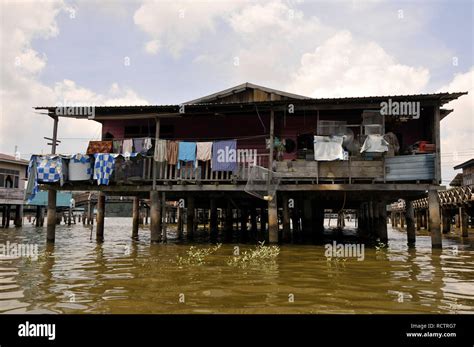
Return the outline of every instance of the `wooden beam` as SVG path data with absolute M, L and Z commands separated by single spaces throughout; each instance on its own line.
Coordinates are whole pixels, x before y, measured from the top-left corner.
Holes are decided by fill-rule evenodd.
M 278 238 L 278 224 L 277 205 L 277 201 L 276 196 L 274 199 L 268 202 L 268 213 L 269 235 L 269 243 L 278 243 L 279 239 Z
M 105 195 L 102 191 L 98 194 L 97 209 L 97 215 L 96 236 L 96 241 L 99 242 L 103 242 L 104 240 L 104 232 L 105 210 Z
M 153 167 L 153 171 L 152 173 L 153 177 L 153 181 L 152 184 L 153 190 L 156 190 L 157 176 L 157 162 L 154 160 L 152 160 Z M 159 139 L 160 133 L 160 120 L 159 118 L 155 118 L 156 125 L 155 134 L 155 146 L 156 146 Z
M 439 105 L 438 105 L 434 107 L 434 116 L 433 120 L 434 122 L 434 127 L 433 132 L 434 130 L 433 138 L 436 150 L 435 163 L 435 180 L 436 184 L 441 184 L 441 154 L 440 147 L 441 149 L 440 130 L 440 109 Z
M 161 241 L 161 210 L 159 192 L 153 189 L 150 193 L 150 243 L 156 243 Z

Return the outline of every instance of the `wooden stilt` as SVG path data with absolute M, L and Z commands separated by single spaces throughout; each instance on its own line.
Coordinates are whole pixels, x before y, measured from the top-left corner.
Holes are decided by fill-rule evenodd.
M 186 237 L 190 240 L 194 239 L 195 223 L 195 210 L 194 197 L 190 196 L 187 200 L 186 221 Z
M 103 242 L 104 240 L 104 231 L 105 209 L 105 194 L 101 191 L 98 195 L 97 210 L 97 215 L 96 236 L 96 241 L 99 242 Z
M 460 230 L 462 237 L 468 237 L 468 215 L 465 207 L 460 207 L 459 209 L 460 229 Z
M 407 199 L 406 203 L 405 216 L 407 227 L 407 242 L 409 247 L 414 247 L 416 242 L 416 237 L 415 222 L 414 215 L 413 202 Z
M 55 237 L 56 219 L 57 219 L 56 212 L 56 201 L 57 197 L 56 194 L 56 190 L 54 190 L 50 189 L 49 191 L 48 189 L 48 200 L 47 223 L 47 242 L 52 243 L 56 242 L 55 241 Z
M 429 216 L 429 228 L 431 235 L 432 244 L 432 248 L 442 248 L 442 243 L 440 221 L 440 206 L 438 194 L 436 190 L 433 189 L 428 192 Z
M 161 206 L 160 201 L 159 192 L 153 189 L 150 193 L 150 239 L 151 243 L 156 243 L 161 241 L 161 218 L 162 220 L 161 211 Z
M 250 233 L 250 237 L 251 241 L 255 242 L 257 239 L 257 232 L 258 234 L 257 225 L 257 213 L 255 205 L 250 208 L 250 222 L 251 226 Z
M 139 198 L 135 196 L 134 198 L 133 196 L 132 211 L 132 239 L 138 240 L 139 226 L 139 204 L 140 206 Z
M 272 200 L 268 202 L 268 213 L 269 235 L 269 243 L 278 243 L 279 239 L 278 238 L 278 229 L 277 200 L 275 195 L 275 198 Z
M 233 212 L 232 205 L 230 200 L 228 200 L 227 203 L 225 217 L 224 230 L 225 238 L 226 242 L 232 242 L 233 236 Z
M 210 201 L 210 226 L 209 224 L 210 230 L 210 238 L 211 242 L 213 242 L 217 241 L 218 233 L 218 225 L 217 202 L 215 198 L 211 198 Z
M 42 224 L 40 224 L 41 214 L 41 206 L 37 206 L 36 208 L 35 221 L 35 226 L 38 227 Z
M 167 225 L 168 221 L 166 199 L 166 193 L 164 192 L 162 192 L 162 197 L 161 195 L 162 202 L 161 200 L 162 212 L 162 242 L 166 243 L 167 241 Z
M 178 239 L 182 239 L 183 235 L 183 208 L 178 206 L 177 211 L 177 237 Z
M 260 221 L 260 226 L 258 238 L 258 241 L 262 242 L 267 240 L 267 224 L 268 218 L 267 209 L 263 207 L 259 210 L 261 210 Z
M 14 223 L 15 227 L 21 227 L 23 222 L 23 205 L 16 205 L 15 210 L 15 218 Z
M 290 219 L 290 215 L 289 198 L 287 194 L 283 194 L 283 203 L 282 207 L 283 211 L 283 219 L 282 242 L 286 243 L 291 242 L 291 238 Z
M 312 207 L 312 200 L 308 198 L 305 198 L 303 204 L 303 242 L 307 242 L 310 238 L 312 233 L 313 224 Z

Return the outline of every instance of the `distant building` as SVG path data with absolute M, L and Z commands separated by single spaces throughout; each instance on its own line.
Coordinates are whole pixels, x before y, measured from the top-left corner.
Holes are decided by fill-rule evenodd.
M 462 169 L 462 185 L 467 186 L 474 185 L 474 158 L 469 160 L 454 167 L 455 170 Z
M 26 181 L 28 165 L 28 160 L 18 159 L 12 156 L 0 153 L 0 210 L 2 217 L 0 227 L 8 227 L 10 223 L 12 208 L 12 206 L 15 206 L 15 226 L 21 226 L 23 210 L 24 194 L 24 189 Z

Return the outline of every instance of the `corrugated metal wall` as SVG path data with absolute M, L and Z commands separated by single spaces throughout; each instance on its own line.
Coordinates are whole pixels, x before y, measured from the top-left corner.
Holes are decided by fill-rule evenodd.
M 435 173 L 435 154 L 425 154 L 423 155 L 407 155 L 391 157 L 385 159 L 386 181 L 404 181 L 427 180 L 433 180 Z

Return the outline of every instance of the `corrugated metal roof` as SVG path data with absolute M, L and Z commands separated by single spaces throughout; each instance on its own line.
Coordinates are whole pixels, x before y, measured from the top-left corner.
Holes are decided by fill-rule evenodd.
M 0 154 L 0 162 L 6 162 L 20 165 L 27 166 L 28 166 L 29 162 L 27 160 L 21 159 L 17 159 L 13 156 L 1 153 Z
M 446 92 L 442 93 L 420 94 L 409 94 L 393 95 L 375 96 L 353 97 L 320 98 L 308 98 L 297 100 L 300 103 L 306 104 L 329 103 L 346 103 L 350 102 L 355 103 L 359 103 L 376 100 L 386 100 L 392 98 L 399 100 L 402 99 L 407 99 L 411 100 L 416 99 L 440 99 L 442 105 L 458 98 L 469 93 L 467 92 L 459 92 L 451 93 Z M 260 105 L 271 104 L 277 105 L 282 104 L 287 104 L 290 100 L 278 100 L 274 101 L 263 101 L 247 103 L 243 102 L 225 103 L 192 103 L 155 105 L 120 105 L 108 106 L 104 105 L 100 106 L 93 106 L 97 109 L 115 109 L 126 108 L 141 109 L 174 108 L 181 106 L 181 105 L 201 107 L 208 106 L 222 106 L 229 105 L 252 104 Z M 57 106 L 35 106 L 34 109 L 42 110 L 55 110 Z M 92 105 L 83 105 L 83 107 L 88 107 Z
M 474 158 L 469 160 L 468 160 L 454 167 L 455 170 L 465 168 L 463 167 L 473 166 L 474 164 Z

